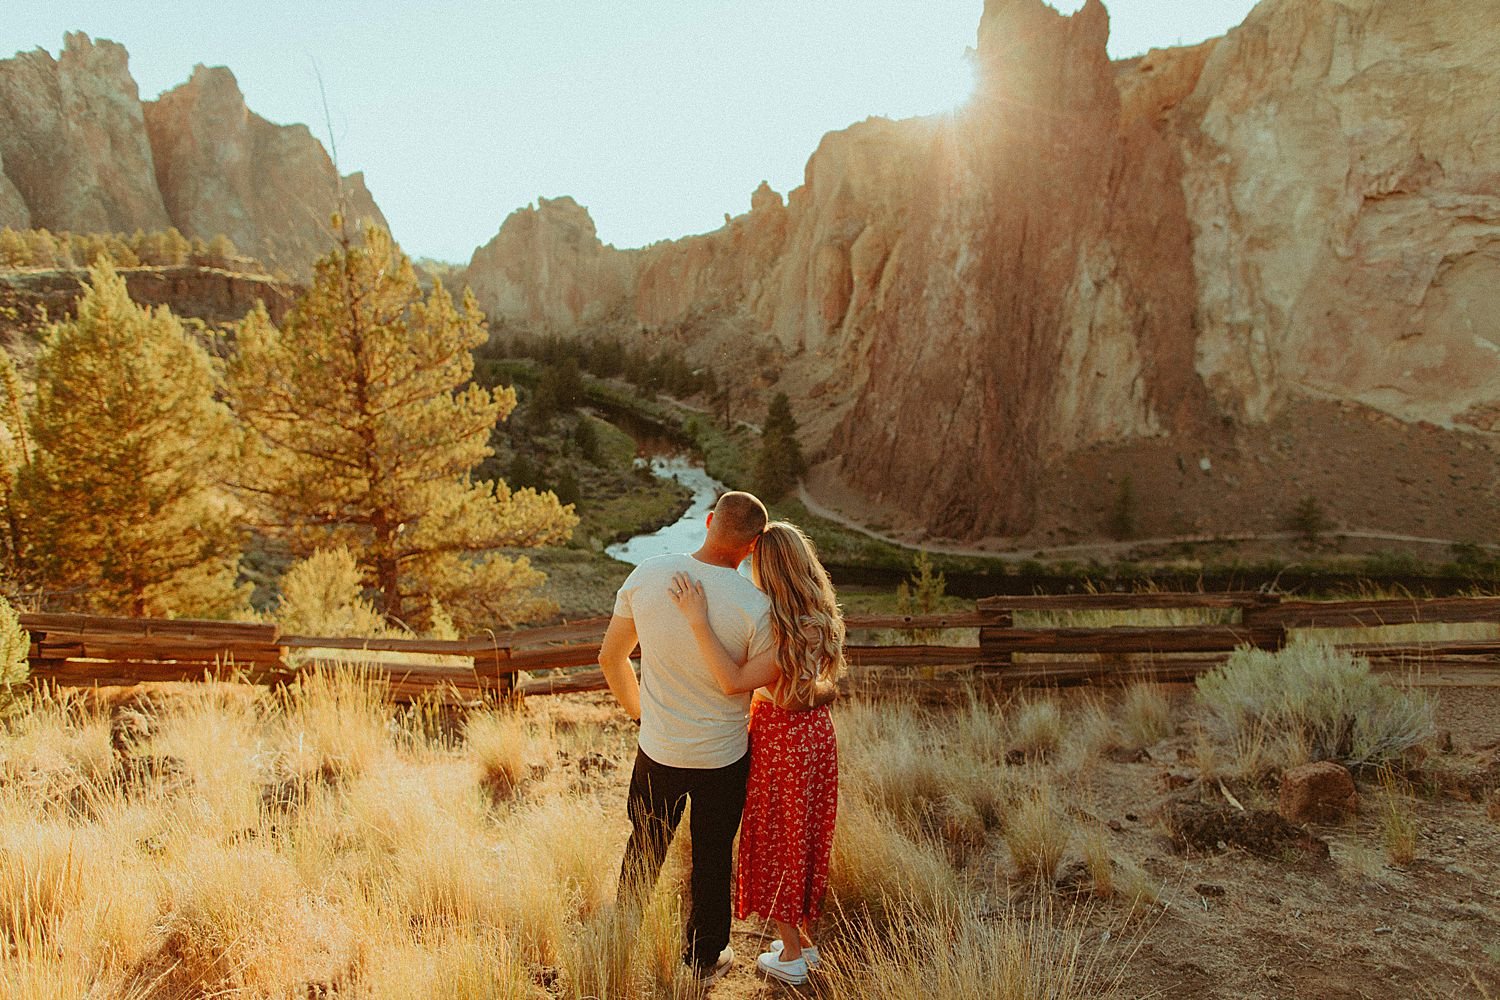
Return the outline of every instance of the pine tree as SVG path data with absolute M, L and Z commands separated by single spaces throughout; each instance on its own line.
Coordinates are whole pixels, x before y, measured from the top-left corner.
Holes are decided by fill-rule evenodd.
M 754 472 L 756 490 L 764 500 L 773 501 L 785 495 L 798 481 L 807 470 L 797 437 L 798 424 L 792 414 L 789 399 L 783 391 L 772 399 L 762 428 L 760 449 L 757 455 Z
M 12 451 L 15 484 L 8 507 L 21 566 L 46 590 L 67 595 L 66 605 L 94 612 L 160 616 L 221 616 L 243 607 L 249 590 L 235 587 L 239 551 L 237 530 L 217 488 L 234 447 L 235 425 L 227 408 L 215 399 L 217 381 L 210 359 L 166 308 L 149 311 L 130 300 L 123 278 L 106 261 L 91 269 L 90 286 L 78 304 L 77 319 L 53 326 L 37 359 L 36 400 L 25 420 L 28 442 Z
M 21 520 L 22 513 L 16 502 L 15 492 L 20 471 L 30 463 L 32 454 L 24 396 L 19 374 L 9 353 L 0 348 L 0 587 L 17 590 L 22 584 L 23 564 L 25 551 Z
M 471 383 L 472 351 L 487 340 L 483 317 L 468 292 L 459 307 L 439 282 L 424 301 L 410 262 L 383 230 L 371 227 L 360 245 L 348 239 L 316 264 L 312 285 L 278 331 L 262 309 L 250 314 L 239 327 L 238 351 L 228 370 L 231 403 L 249 429 L 241 488 L 264 526 L 284 536 L 297 555 L 340 544 L 354 552 L 386 618 L 408 626 L 425 621 L 438 601 L 463 628 L 512 624 L 551 609 L 535 592 L 545 578 L 524 559 L 495 551 L 564 542 L 578 519 L 552 495 L 472 479 L 471 471 L 490 454 L 490 432 L 516 405 L 513 389 L 490 391 Z

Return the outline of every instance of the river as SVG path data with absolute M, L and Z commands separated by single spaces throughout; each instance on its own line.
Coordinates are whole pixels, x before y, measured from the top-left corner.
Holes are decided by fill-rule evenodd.
M 645 454 L 637 460 L 648 462 L 652 472 L 659 477 L 674 479 L 692 491 L 691 505 L 678 520 L 651 533 L 639 535 L 606 548 L 606 554 L 613 558 L 634 565 L 656 555 L 692 552 L 699 548 L 705 538 L 705 519 L 719 495 L 726 488 L 706 473 L 700 460 L 678 446 L 662 439 L 636 439 Z

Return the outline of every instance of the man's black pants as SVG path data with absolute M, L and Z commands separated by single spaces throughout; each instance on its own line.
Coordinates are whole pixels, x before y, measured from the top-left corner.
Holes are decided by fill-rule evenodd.
M 743 812 L 750 759 L 748 753 L 730 766 L 710 769 L 679 768 L 657 763 L 638 748 L 626 805 L 633 826 L 621 869 L 621 898 L 631 890 L 649 893 L 654 886 L 669 844 L 688 801 L 692 801 L 689 825 L 691 839 L 690 912 L 687 918 L 684 960 L 699 969 L 712 967 L 729 940 L 731 921 L 731 881 L 733 841 Z

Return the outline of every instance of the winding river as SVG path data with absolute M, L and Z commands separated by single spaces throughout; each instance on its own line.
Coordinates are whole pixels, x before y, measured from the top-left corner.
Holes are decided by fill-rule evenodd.
M 638 444 L 649 453 L 637 461 L 647 461 L 652 472 L 659 477 L 674 479 L 692 491 L 691 505 L 678 520 L 653 532 L 636 536 L 606 548 L 606 553 L 611 557 L 630 564 L 637 564 L 653 556 L 671 553 L 692 552 L 702 544 L 705 531 L 704 522 L 718 495 L 726 488 L 706 473 L 700 460 L 684 449 L 661 442 L 638 438 Z

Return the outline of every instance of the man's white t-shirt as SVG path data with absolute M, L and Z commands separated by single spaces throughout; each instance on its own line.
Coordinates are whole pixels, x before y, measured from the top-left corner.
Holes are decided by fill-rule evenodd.
M 640 749 L 656 763 L 685 768 L 720 768 L 737 762 L 748 750 L 748 716 L 752 693 L 725 695 L 699 652 L 698 645 L 685 616 L 668 594 L 674 574 L 684 572 L 701 583 L 706 593 L 710 625 L 734 660 L 740 663 L 772 647 L 768 598 L 737 570 L 708 564 L 683 553 L 648 558 L 634 569 L 618 591 L 613 614 L 634 619 L 641 649 L 641 706 Z

